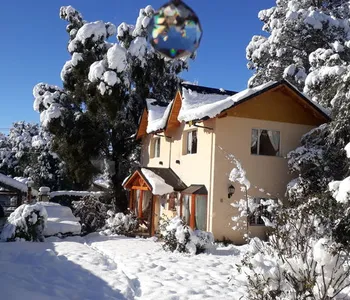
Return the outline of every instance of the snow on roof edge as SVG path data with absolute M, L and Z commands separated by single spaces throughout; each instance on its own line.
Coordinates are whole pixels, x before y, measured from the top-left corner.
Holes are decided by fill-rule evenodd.
M 311 100 L 308 96 L 301 92 L 292 84 L 288 81 L 284 79 L 279 81 L 272 81 L 253 88 L 248 88 L 225 99 L 201 105 L 197 107 L 191 109 L 187 116 L 183 111 L 183 107 L 182 106 L 178 118 L 179 122 L 183 121 L 188 122 L 198 120 L 202 120 L 206 118 L 213 118 L 236 105 L 240 104 L 246 100 L 254 97 L 258 94 L 262 93 L 272 88 L 276 87 L 280 85 L 285 84 L 294 90 L 298 93 L 308 102 L 315 108 L 329 119 L 331 119 L 330 116 L 331 112 L 319 104 Z M 192 90 L 188 87 L 182 87 L 183 91 L 187 89 L 188 90 Z M 202 114 L 197 111 L 200 107 Z M 191 114 L 191 110 L 193 111 Z
M 4 174 L 0 173 L 0 182 L 2 182 L 4 184 L 14 188 L 14 189 L 19 190 L 24 193 L 27 193 L 28 189 L 28 186 L 24 183 L 19 181 Z M 38 195 L 38 191 L 32 188 L 31 192 L 33 196 L 37 196 Z

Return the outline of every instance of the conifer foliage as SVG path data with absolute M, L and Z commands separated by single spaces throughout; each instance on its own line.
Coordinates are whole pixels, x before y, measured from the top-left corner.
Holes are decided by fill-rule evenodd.
M 70 5 L 60 9 L 60 18 L 68 22 L 66 29 L 69 36 L 68 49 L 71 59 L 64 64 L 61 73 L 63 88 L 42 83 L 34 87 L 34 109 L 40 113 L 41 123 L 53 136 L 53 147 L 66 163 L 67 170 L 76 188 L 86 188 L 91 182 L 94 175 L 101 172 L 94 162 L 106 160 L 110 166 L 110 175 L 119 209 L 123 211 L 126 207 L 126 199 L 121 187 L 121 183 L 138 161 L 139 147 L 134 138 L 141 112 L 147 97 L 168 103 L 172 98 L 179 82 L 177 74 L 188 67 L 185 61 L 166 61 L 153 51 L 147 41 L 147 27 L 154 10 L 150 5 L 141 10 L 135 26 L 123 23 L 118 26 L 101 21 L 91 22 L 84 21 L 82 15 Z M 117 42 L 111 42 L 116 35 Z

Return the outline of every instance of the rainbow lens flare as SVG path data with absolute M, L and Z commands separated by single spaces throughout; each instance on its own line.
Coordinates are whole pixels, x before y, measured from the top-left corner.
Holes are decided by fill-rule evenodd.
M 166 57 L 172 59 L 191 56 L 199 46 L 202 35 L 202 30 L 200 22 L 197 16 L 192 9 L 182 2 L 180 1 L 172 1 L 161 7 L 154 15 L 149 26 L 149 40 L 154 49 Z

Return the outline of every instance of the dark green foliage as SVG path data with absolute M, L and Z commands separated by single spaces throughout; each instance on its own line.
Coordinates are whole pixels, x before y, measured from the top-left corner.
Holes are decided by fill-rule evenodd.
M 106 220 L 108 218 L 107 211 L 108 210 L 105 204 L 101 202 L 96 198 L 91 196 L 87 196 L 79 201 L 73 202 L 73 206 L 74 210 L 73 212 L 76 217 L 80 218 L 80 222 L 82 225 L 82 234 L 86 234 L 97 231 L 105 226 Z

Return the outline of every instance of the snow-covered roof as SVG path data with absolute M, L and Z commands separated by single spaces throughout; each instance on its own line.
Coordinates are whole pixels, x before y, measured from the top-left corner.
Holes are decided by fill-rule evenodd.
M 225 110 L 230 108 L 259 93 L 265 90 L 281 84 L 287 84 L 296 91 L 298 90 L 286 81 L 284 80 L 280 82 L 272 81 L 253 88 L 248 88 L 236 94 L 228 96 L 224 94 L 209 93 L 205 92 L 202 93 L 194 90 L 189 86 L 183 86 L 182 91 L 182 105 L 179 113 L 178 120 L 187 122 L 195 120 L 200 120 L 207 117 L 209 118 L 213 118 Z M 318 104 L 311 100 L 301 93 L 300 94 L 302 97 L 323 114 L 329 116 L 329 112 Z
M 154 99 L 146 99 L 147 104 L 148 116 L 147 133 L 156 132 L 156 131 L 164 129 L 166 125 L 171 108 L 173 101 L 172 101 L 167 105 L 161 105 Z
M 29 179 L 25 178 L 19 177 L 15 179 L 0 173 L 0 182 L 4 184 L 22 192 L 25 193 L 28 191 L 28 186 L 27 188 L 26 181 Z M 38 192 L 34 189 L 32 187 L 32 194 L 33 196 L 37 196 L 38 194 Z
M 173 187 L 167 184 L 164 179 L 156 174 L 150 170 L 142 167 L 141 171 L 142 173 L 145 177 L 147 181 L 151 186 L 153 195 L 163 195 L 174 192 L 174 191 Z
M 104 194 L 104 192 L 99 192 L 81 191 L 53 191 L 55 192 L 51 192 L 50 195 L 51 198 L 59 196 L 78 196 L 82 197 L 87 196 L 97 196 L 95 197 L 103 196 Z
M 240 101 L 276 83 L 277 82 L 270 82 L 254 88 L 244 90 L 236 94 L 231 96 L 205 93 L 201 93 L 194 91 L 189 87 L 182 87 L 182 105 L 181 109 L 179 113 L 178 120 L 188 122 L 194 120 L 198 120 L 202 119 L 206 117 L 212 118 L 218 115 L 224 110 L 229 108 Z

